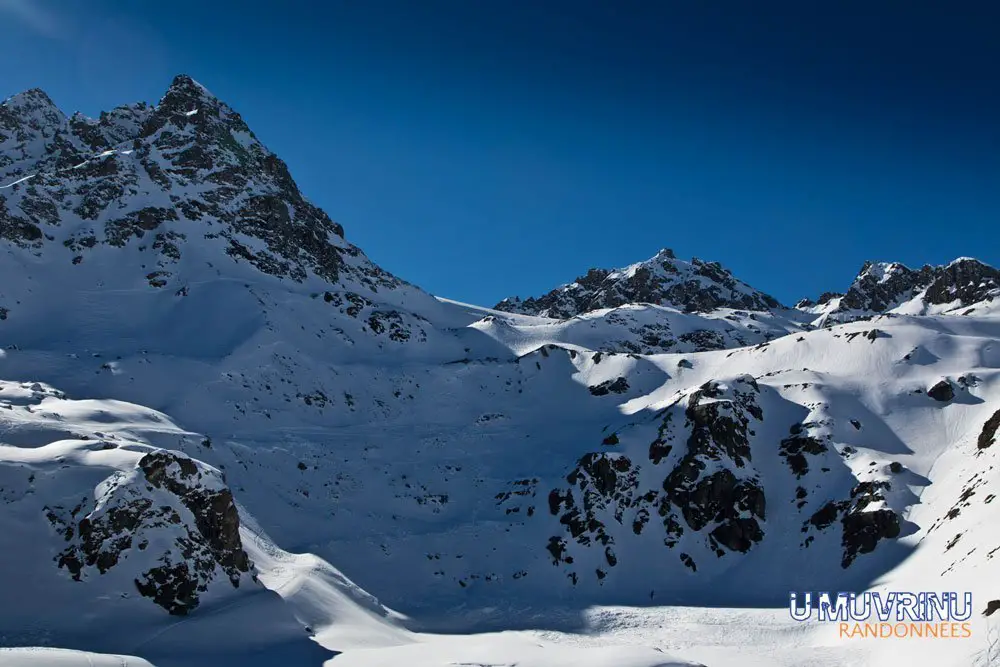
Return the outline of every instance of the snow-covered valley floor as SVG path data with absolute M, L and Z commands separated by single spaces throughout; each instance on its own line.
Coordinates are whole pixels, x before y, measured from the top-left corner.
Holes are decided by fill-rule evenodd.
M 951 520 L 957 530 L 932 531 L 969 483 L 985 474 L 978 497 L 988 497 L 997 477 L 994 450 L 975 452 L 1000 377 L 1000 320 L 897 318 L 876 323 L 885 338 L 854 338 L 874 326 L 863 322 L 776 340 L 768 347 L 649 357 L 607 355 L 599 364 L 581 347 L 574 358 L 562 349 L 531 353 L 519 363 L 484 361 L 460 365 L 464 383 L 482 383 L 485 389 L 463 409 L 438 367 L 413 367 L 379 380 L 390 395 L 403 376 L 431 385 L 420 407 L 374 424 L 354 422 L 331 428 L 286 426 L 263 432 L 250 428 L 211 438 L 182 428 L 161 412 L 115 400 L 71 399 L 45 383 L 3 383 L 0 389 L 5 493 L 22 511 L 3 515 L 6 540 L 23 545 L 0 574 L 4 591 L 21 590 L 33 600 L 0 613 L 0 637 L 7 646 L 53 643 L 145 658 L 155 665 L 234 664 L 427 665 L 587 666 L 701 664 L 712 666 L 886 665 L 886 660 L 932 665 L 995 664 L 994 622 L 977 613 L 975 635 L 959 645 L 943 641 L 844 639 L 825 623 L 795 623 L 781 605 L 789 590 L 833 590 L 835 581 L 849 582 L 849 590 L 973 590 L 979 602 L 1000 596 L 991 555 L 1000 544 L 982 502 Z M 764 407 L 768 414 L 791 410 L 783 429 L 803 410 L 830 423 L 855 475 L 879 477 L 889 461 L 899 461 L 909 472 L 908 492 L 891 499 L 914 527 L 898 541 L 862 558 L 869 567 L 852 580 L 840 567 L 835 538 L 817 567 L 794 535 L 780 536 L 792 516 L 769 515 L 770 537 L 737 568 L 719 571 L 704 585 L 670 563 L 670 550 L 619 551 L 618 587 L 590 586 L 585 596 L 559 585 L 542 545 L 548 531 L 523 516 L 510 520 L 494 496 L 525 473 L 557 481 L 573 459 L 612 429 L 627 443 L 653 407 L 667 405 L 678 391 L 721 375 L 738 355 L 741 369 L 794 402 Z M 72 462 L 85 489 L 113 470 L 128 470 L 143 453 L 162 447 L 185 452 L 224 472 L 241 508 L 243 543 L 264 587 L 251 595 L 208 599 L 191 617 L 164 622 L 161 612 L 133 594 L 117 601 L 66 582 L 65 573 L 51 565 L 49 527 L 26 519 L 26 497 L 47 503 L 72 494 L 65 471 Z M 0 652 L 0 664 L 122 664 L 118 658 L 35 648 Z M 945 407 L 911 392 L 942 377 L 975 376 L 975 384 Z M 629 377 L 631 391 L 579 414 L 580 391 L 613 377 Z M 80 360 L 64 356 L 47 364 L 71 384 Z M 627 605 L 600 603 L 615 598 L 638 598 L 641 585 L 662 590 L 650 602 Z M 164 362 L 140 358 L 120 360 L 117 377 Z M 548 434 L 548 457 L 538 460 L 528 437 Z M 2 359 L 9 369 L 23 353 L 37 366 L 38 355 L 9 349 Z M 529 401 L 501 397 L 510 385 L 535 397 Z M 93 630 L 109 621 L 129 630 L 101 636 Z M 781 494 L 780 467 L 774 468 L 768 493 Z M 112 581 L 95 580 L 123 592 L 131 585 Z M 91 610 L 62 617 L 53 608 Z M 966 550 L 947 548 L 958 533 Z M 856 352 L 849 358 L 836 349 L 853 345 Z M 23 572 L 36 573 L 26 589 Z M 691 362 L 677 373 L 680 357 Z M 199 421 L 189 407 L 187 422 Z

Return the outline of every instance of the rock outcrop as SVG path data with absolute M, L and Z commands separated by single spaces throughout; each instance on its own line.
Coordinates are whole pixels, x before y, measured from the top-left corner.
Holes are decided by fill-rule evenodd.
M 665 548 L 677 547 L 686 534 L 687 545 L 701 544 L 720 558 L 730 552 L 745 553 L 765 537 L 762 524 L 766 517 L 766 497 L 758 476 L 752 468 L 751 438 L 754 426 L 764 418 L 757 400 L 759 389 L 751 376 L 741 376 L 729 382 L 708 382 L 659 413 L 656 439 L 648 446 L 648 461 L 639 460 L 619 452 L 597 452 L 584 455 L 566 478 L 567 486 L 552 489 L 548 495 L 549 512 L 569 535 L 553 535 L 548 542 L 555 564 L 567 567 L 574 583 L 579 576 L 573 568 L 576 548 L 602 548 L 607 567 L 614 567 L 620 562 L 613 549 L 617 539 L 630 539 L 629 535 L 645 535 L 655 526 Z M 679 554 L 680 561 L 694 571 L 698 566 L 690 554 Z M 617 437 L 605 445 L 619 445 Z
M 891 484 L 887 481 L 870 482 L 859 482 L 851 491 L 849 499 L 828 502 L 803 523 L 802 532 L 808 533 L 814 530 L 824 531 L 839 521 L 842 530 L 841 542 L 843 550 L 841 565 L 846 570 L 859 555 L 873 552 L 880 540 L 897 538 L 901 530 L 901 523 L 898 514 L 886 506 L 884 492 L 890 490 Z M 807 547 L 812 543 L 813 537 L 809 535 L 802 545 Z
M 982 450 L 989 448 L 995 443 L 998 430 L 1000 430 L 1000 410 L 997 410 L 986 422 L 977 440 L 977 449 Z
M 940 402 L 946 402 L 952 400 L 955 395 L 954 386 L 947 380 L 941 380 L 932 386 L 927 392 L 928 396 Z
M 143 456 L 133 471 L 116 473 L 101 485 L 99 497 L 92 501 L 84 500 L 71 510 L 56 506 L 47 507 L 47 517 L 69 543 L 57 557 L 58 566 L 67 570 L 75 581 L 81 581 L 123 567 L 135 573 L 135 585 L 139 592 L 172 614 L 184 615 L 198 607 L 200 596 L 217 580 L 226 580 L 233 588 L 255 577 L 252 564 L 243 549 L 239 531 L 240 519 L 230 490 L 222 483 L 219 473 L 183 455 L 159 449 Z

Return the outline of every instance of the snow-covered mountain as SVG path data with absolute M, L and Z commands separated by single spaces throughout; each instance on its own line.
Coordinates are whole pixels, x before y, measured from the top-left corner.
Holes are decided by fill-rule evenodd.
M 703 313 L 723 308 L 759 311 L 780 308 L 780 304 L 772 297 L 759 291 L 740 281 L 717 262 L 705 262 L 696 258 L 688 262 L 677 259 L 672 250 L 663 249 L 650 259 L 617 270 L 592 269 L 569 284 L 561 286 L 538 298 L 521 299 L 517 297 L 508 298 L 496 305 L 495 309 L 508 312 L 563 319 L 602 309 L 615 308 L 623 305 L 647 303 L 672 307 L 685 312 Z
M 0 107 L 0 378 L 0 521 L 5 567 L 0 568 L 0 647 L 0 665 L 72 664 L 339 665 L 781 665 L 988 664 L 996 658 L 999 534 L 995 528 L 1000 483 L 1000 302 L 994 301 L 996 271 L 970 259 L 916 273 L 897 265 L 867 266 L 848 294 L 791 310 L 738 280 L 716 263 L 678 261 L 669 251 L 620 271 L 596 271 L 539 299 L 508 300 L 491 309 L 435 298 L 373 264 L 331 219 L 300 194 L 285 165 L 262 145 L 236 113 L 189 77 L 178 77 L 158 104 L 121 107 L 96 119 L 63 115 L 41 90 L 15 96 Z M 788 591 L 971 590 L 976 598 L 972 638 L 962 642 L 868 642 L 836 638 L 829 626 L 789 619 Z
M 774 298 L 747 285 L 718 263 L 693 259 L 689 262 L 677 259 L 673 251 L 664 248 L 651 259 L 616 270 L 592 269 L 585 275 L 538 298 L 511 297 L 494 306 L 496 311 L 562 321 L 513 320 L 514 325 L 529 323 L 558 331 L 553 340 L 584 345 L 598 350 L 650 354 L 661 352 L 687 352 L 730 348 L 765 342 L 779 336 L 802 330 L 810 318 L 798 311 L 781 306 Z
M 797 304 L 796 308 L 817 317 L 812 323 L 819 326 L 867 318 L 884 313 L 928 314 L 938 313 L 971 314 L 1000 297 L 1000 271 L 975 259 L 960 258 L 943 267 L 926 265 L 919 270 L 913 270 L 899 263 L 866 262 L 848 290 L 844 294 L 829 292 L 824 294 L 817 300 L 804 299 Z

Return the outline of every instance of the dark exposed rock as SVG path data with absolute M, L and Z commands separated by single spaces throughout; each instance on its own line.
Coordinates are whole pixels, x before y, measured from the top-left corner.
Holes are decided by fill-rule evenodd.
M 649 459 L 654 464 L 659 464 L 663 459 L 669 455 L 673 448 L 668 442 L 674 437 L 670 432 L 670 428 L 673 416 L 673 414 L 669 409 L 664 411 L 660 415 L 661 421 L 657 429 L 657 438 L 650 444 L 649 451 Z
M 36 245 L 44 237 L 41 229 L 34 223 L 27 219 L 12 215 L 8 210 L 5 202 L 0 198 L 0 239 L 6 240 L 23 247 Z
M 1000 271 L 974 259 L 962 258 L 944 266 L 925 266 L 918 270 L 913 270 L 899 263 L 884 263 L 866 262 L 850 288 L 843 296 L 838 306 L 830 312 L 834 316 L 828 320 L 828 324 L 859 319 L 885 312 L 923 293 L 922 299 L 926 304 L 938 306 L 954 303 L 958 307 L 967 307 L 973 304 L 996 298 L 1000 293 Z M 821 297 L 820 304 L 825 303 Z
M 685 413 L 692 429 L 688 444 L 689 450 L 688 459 L 703 455 L 716 459 L 723 454 L 738 467 L 743 467 L 750 456 L 748 428 L 751 419 L 762 420 L 763 414 L 756 402 L 757 386 L 754 380 L 747 375 L 734 382 L 733 400 L 704 400 L 719 398 L 723 395 L 720 385 L 711 381 L 690 395 Z
M 621 522 L 624 510 L 633 504 L 637 488 L 638 470 L 628 458 L 621 455 L 605 453 L 591 453 L 582 457 L 576 468 L 567 476 L 566 481 L 580 493 L 581 502 L 575 503 L 572 490 L 564 495 L 558 496 L 566 510 L 560 517 L 560 523 L 566 526 L 572 536 L 580 543 L 586 545 L 594 541 L 604 545 L 610 544 L 612 540 L 600 515 L 609 511 L 616 521 Z M 550 510 L 554 498 L 550 493 Z
M 705 460 L 724 460 L 739 468 L 745 467 L 750 458 L 748 427 L 750 420 L 764 417 L 754 398 L 759 391 L 753 379 L 746 376 L 734 382 L 734 387 L 729 389 L 731 400 L 705 400 L 719 398 L 724 394 L 721 386 L 715 383 L 707 383 L 690 396 L 685 414 L 691 427 L 686 453 L 674 469 L 664 480 L 663 487 L 667 500 L 680 510 L 688 526 L 698 531 L 712 523 L 718 524 L 709 532 L 714 541 L 734 551 L 745 551 L 764 537 L 757 520 L 765 519 L 765 498 L 763 490 L 754 479 L 738 479 L 730 469 L 724 468 L 704 477 Z M 665 513 L 665 527 L 671 523 L 670 511 Z M 662 515 L 666 506 L 660 506 Z
M 684 565 L 688 567 L 693 571 L 697 572 L 697 568 L 694 560 L 690 555 L 685 553 L 681 553 L 679 557 Z
M 855 510 L 862 511 L 872 502 L 885 500 L 880 491 L 892 489 L 889 481 L 861 481 L 851 490 L 850 497 L 855 503 Z
M 750 549 L 754 543 L 760 542 L 764 537 L 763 532 L 755 519 L 751 518 L 732 518 L 721 523 L 711 532 L 711 536 L 730 550 L 744 553 Z
M 837 292 L 823 292 L 817 301 L 817 305 L 824 305 L 833 299 L 845 296 L 841 293 Z
M 553 564 L 557 565 L 561 562 L 573 562 L 565 560 L 564 556 L 566 548 L 566 543 L 564 539 L 557 536 L 549 537 L 549 541 L 547 547 L 546 547 L 553 559 Z
M 897 305 L 900 301 L 913 296 L 930 278 L 930 267 L 926 267 L 922 272 L 913 271 L 899 263 L 881 264 L 869 261 L 865 263 L 851 287 L 841 298 L 840 308 L 864 311 L 883 312 Z
M 695 347 L 695 351 L 706 351 L 724 349 L 727 343 L 719 332 L 707 330 L 697 330 L 680 335 L 678 339 L 683 342 L 691 344 Z
M 927 289 L 925 297 L 928 303 L 938 305 L 958 301 L 963 307 L 983 300 L 996 293 L 1000 286 L 1000 271 L 992 267 L 973 259 L 963 258 L 943 267 L 937 267 L 933 280 Z
M 239 533 L 239 517 L 230 491 L 220 481 L 217 474 L 181 455 L 159 449 L 146 455 L 138 463 L 136 474 L 118 473 L 109 480 L 103 494 L 91 508 L 78 507 L 68 514 L 58 508 L 48 509 L 49 521 L 60 528 L 69 544 L 57 558 L 58 567 L 65 567 L 76 581 L 82 580 L 91 566 L 103 574 L 132 558 L 130 550 L 134 547 L 145 552 L 155 542 L 161 549 L 154 566 L 138 573 L 135 579 L 137 589 L 172 614 L 186 614 L 198 606 L 200 596 L 220 572 L 237 588 L 244 574 L 252 575 L 252 565 L 243 549 Z
M 946 402 L 952 400 L 955 395 L 954 389 L 951 383 L 947 380 L 941 380 L 927 391 L 927 395 L 936 400 L 942 402 Z
M 618 307 L 627 304 L 644 303 L 668 305 L 690 312 L 704 312 L 722 308 L 762 311 L 781 307 L 774 298 L 755 290 L 734 278 L 730 272 L 716 262 L 705 262 L 696 258 L 688 262 L 677 260 L 672 251 L 663 250 L 648 261 L 620 270 L 592 269 L 572 283 L 552 291 L 542 297 L 525 299 L 515 298 L 506 299 L 495 306 L 497 310 L 565 319 L 594 310 Z
M 981 381 L 979 377 L 974 374 L 968 374 L 962 375 L 957 378 L 957 383 L 962 387 L 967 389 L 978 386 L 979 382 Z
M 608 338 L 601 344 L 601 348 L 609 352 L 624 352 L 636 354 L 656 354 L 669 351 L 678 343 L 677 339 L 673 336 L 669 322 L 665 321 L 649 323 L 642 323 L 634 318 L 631 309 L 627 308 L 612 310 L 604 315 L 605 322 L 619 327 L 628 334 L 623 338 L 616 338 L 613 333 L 609 333 Z
M 804 523 L 802 531 L 807 532 L 811 529 L 824 530 L 835 523 L 839 517 L 843 533 L 841 540 L 843 551 L 841 566 L 847 569 L 859 555 L 873 552 L 880 540 L 898 538 L 901 528 L 899 516 L 889 508 L 870 509 L 871 504 L 886 500 L 881 491 L 890 490 L 890 483 L 886 481 L 861 481 L 852 489 L 849 500 L 827 502 Z M 811 537 L 805 541 L 805 547 L 812 541 Z
M 201 568 L 195 567 L 195 573 L 208 578 L 217 563 L 227 575 L 234 586 L 238 586 L 242 573 L 250 572 L 251 564 L 243 548 L 239 532 L 240 520 L 231 492 L 228 488 L 208 489 L 202 483 L 202 475 L 192 460 L 169 452 L 159 451 L 145 455 L 138 463 L 148 481 L 155 487 L 164 488 L 180 499 L 181 503 L 192 513 L 199 534 L 210 550 L 213 562 L 210 567 L 206 562 Z M 171 571 L 176 578 L 177 569 Z
M 793 473 L 799 478 L 808 473 L 808 461 L 805 454 L 818 455 L 828 451 L 828 447 L 814 437 L 798 434 L 782 440 L 779 446 L 779 455 L 784 457 Z
M 982 450 L 987 449 L 996 442 L 996 437 L 997 433 L 1000 428 L 1000 410 L 997 410 L 985 423 L 977 441 L 977 449 Z
M 589 387 L 590 393 L 595 396 L 604 396 L 610 393 L 620 394 L 628 391 L 629 387 L 627 380 L 623 377 L 619 377 L 613 380 L 608 380 L 594 386 Z
M 900 524 L 898 515 L 890 509 L 879 509 L 871 512 L 859 512 L 846 514 L 843 519 L 843 539 L 844 555 L 842 561 L 842 567 L 847 568 L 858 555 L 873 552 L 880 539 L 894 539 L 900 534 Z
M 836 521 L 840 508 L 837 503 L 827 502 L 822 508 L 812 515 L 808 521 L 810 524 L 819 529 L 824 529 Z
M 386 334 L 389 339 L 396 342 L 404 342 L 410 339 L 412 334 L 411 326 L 402 313 L 395 311 L 374 311 L 369 316 L 367 321 L 370 329 L 376 335 Z M 417 333 L 420 340 L 426 340 L 426 331 L 418 327 Z
M 173 565 L 165 565 L 153 568 L 146 572 L 141 579 L 136 579 L 135 584 L 140 594 L 151 599 L 158 605 L 164 608 L 172 615 L 185 615 L 198 606 L 198 577 L 192 573 L 186 562 L 181 562 Z

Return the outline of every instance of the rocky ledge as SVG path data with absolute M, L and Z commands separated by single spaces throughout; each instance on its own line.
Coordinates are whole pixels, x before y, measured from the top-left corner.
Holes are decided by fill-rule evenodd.
M 66 569 L 74 580 L 81 581 L 124 568 L 133 573 L 137 591 L 173 615 L 185 615 L 198 607 L 201 597 L 216 581 L 227 581 L 235 589 L 246 579 L 256 581 L 254 568 L 243 548 L 240 536 L 240 518 L 230 490 L 224 485 L 219 472 L 182 454 L 164 450 L 157 450 L 143 456 L 132 471 L 118 471 L 98 486 L 96 500 L 84 499 L 70 510 L 60 506 L 46 507 L 46 515 L 68 544 L 56 558 L 58 567 Z

